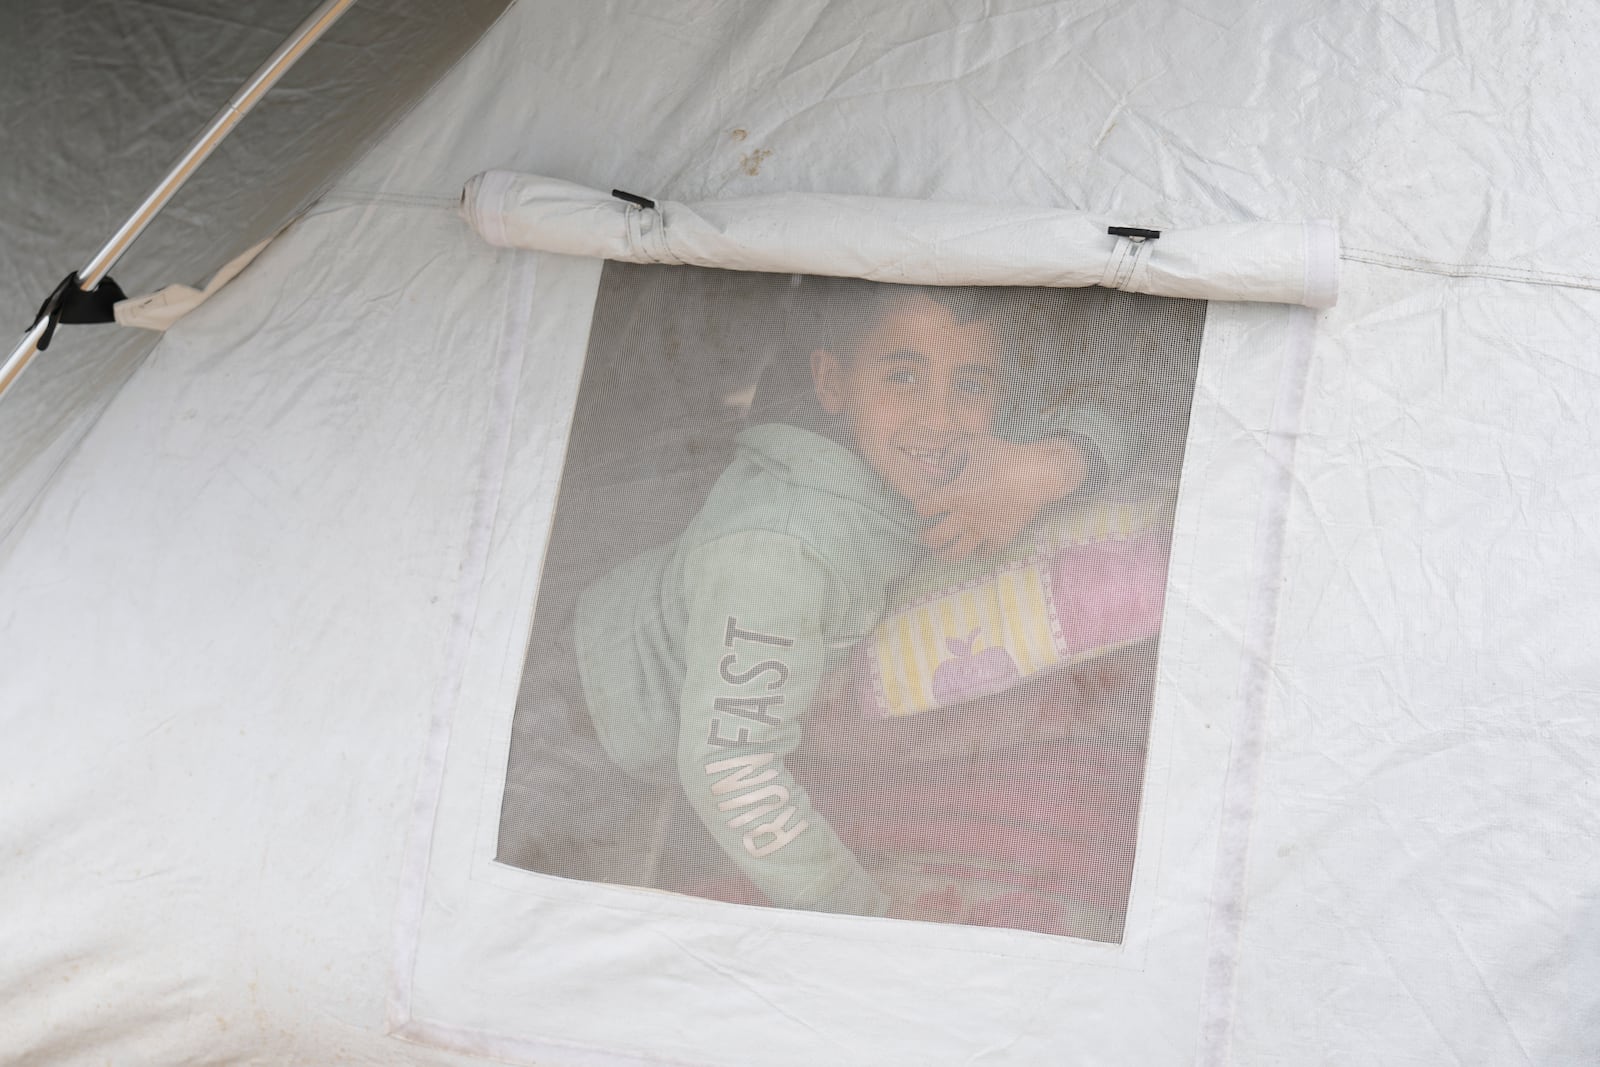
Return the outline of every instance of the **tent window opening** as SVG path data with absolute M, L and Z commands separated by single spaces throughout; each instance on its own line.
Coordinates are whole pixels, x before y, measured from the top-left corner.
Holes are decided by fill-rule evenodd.
M 608 263 L 604 269 L 512 729 L 497 848 L 499 862 L 564 878 L 641 886 L 736 903 L 1019 929 L 1110 942 L 1122 940 L 1132 874 L 1173 511 L 1206 304 L 1097 289 L 913 287 L 831 278 Z

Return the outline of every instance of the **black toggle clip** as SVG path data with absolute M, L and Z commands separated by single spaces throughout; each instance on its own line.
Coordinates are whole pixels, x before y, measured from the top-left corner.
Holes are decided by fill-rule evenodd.
M 65 277 L 39 308 L 30 330 L 42 320 L 48 320 L 48 324 L 37 345 L 37 349 L 42 352 L 48 348 L 58 324 L 100 324 L 115 322 L 114 305 L 127 297 L 117 283 L 107 276 L 92 290 L 86 291 L 80 288 L 78 273 L 74 271 Z
M 612 189 L 611 196 L 645 209 L 655 209 L 657 205 L 653 200 L 618 189 Z
M 1161 236 L 1161 231 L 1152 229 L 1123 226 L 1110 226 L 1107 231 L 1108 235 L 1128 238 L 1136 242 L 1157 239 Z

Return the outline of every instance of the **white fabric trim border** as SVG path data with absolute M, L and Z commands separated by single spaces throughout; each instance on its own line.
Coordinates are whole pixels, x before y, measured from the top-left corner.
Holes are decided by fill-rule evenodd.
M 1271 419 L 1264 443 L 1271 466 L 1271 479 L 1256 523 L 1254 558 L 1250 573 L 1255 576 L 1244 637 L 1239 690 L 1241 697 L 1231 728 L 1233 746 L 1224 789 L 1211 900 L 1197 1067 L 1225 1067 L 1230 1061 L 1240 941 L 1244 925 L 1251 839 L 1266 742 L 1266 710 L 1284 564 L 1284 538 L 1293 480 L 1294 453 L 1315 337 L 1315 315 L 1303 311 L 1293 313 L 1281 362 Z
M 500 347 L 500 374 L 491 403 L 492 424 L 485 428 L 484 446 L 477 474 L 477 490 L 466 556 L 461 566 L 447 664 L 431 697 L 431 722 L 412 810 L 396 914 L 391 981 L 386 1010 L 388 1031 L 402 1037 L 412 1037 L 412 989 L 437 815 L 450 742 L 453 718 L 477 616 L 512 439 L 526 340 L 529 330 L 537 259 L 522 256 L 508 291 L 520 297 L 509 309 Z

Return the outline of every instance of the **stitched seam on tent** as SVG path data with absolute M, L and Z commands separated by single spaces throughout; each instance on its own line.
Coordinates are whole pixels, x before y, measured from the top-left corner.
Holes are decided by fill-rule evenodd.
M 1600 290 L 1600 278 L 1574 274 L 1561 274 L 1524 268 L 1467 264 L 1448 264 L 1393 255 L 1369 249 L 1346 247 L 1340 259 L 1394 269 L 1457 278 L 1480 278 L 1554 287 Z
M 333 190 L 326 194 L 317 202 L 317 206 L 334 207 L 363 206 L 377 205 L 407 207 L 446 208 L 453 210 L 459 205 L 459 195 L 446 196 L 418 193 L 400 193 L 371 191 Z
M 1211 1067 L 1229 1063 L 1255 811 L 1263 774 L 1272 654 L 1276 639 L 1286 556 L 1286 531 L 1293 479 L 1293 462 L 1314 339 L 1313 311 L 1298 307 L 1288 327 L 1290 334 L 1268 434 L 1269 457 L 1275 467 L 1256 527 L 1257 544 L 1251 570 L 1256 582 L 1245 627 L 1240 707 L 1236 719 L 1233 751 L 1223 789 L 1216 870 L 1212 882 L 1196 1062 Z
M 508 292 L 523 296 L 512 307 L 500 344 L 499 380 L 491 399 L 491 426 L 476 473 L 477 486 L 456 592 L 444 671 L 430 701 L 430 719 L 413 801 L 395 914 L 388 1008 L 389 1029 L 397 1032 L 409 1023 L 415 972 L 438 810 L 442 797 L 451 733 L 486 577 L 494 527 L 509 457 L 536 279 L 535 257 L 519 257 L 521 267 L 513 274 Z
M 394 1031 L 396 1036 L 422 1044 L 515 1062 L 545 1063 L 555 1061 L 555 1055 L 560 1054 L 561 1062 L 584 1067 L 706 1067 L 706 1061 L 665 1057 L 642 1050 L 618 1052 L 596 1045 L 545 1038 L 524 1038 L 502 1035 L 491 1031 L 424 1021 L 413 1021 Z

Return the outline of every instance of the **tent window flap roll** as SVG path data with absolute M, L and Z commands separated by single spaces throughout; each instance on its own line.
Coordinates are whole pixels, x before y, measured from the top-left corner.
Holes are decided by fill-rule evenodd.
M 1336 226 L 1328 219 L 1289 223 L 1251 222 L 1162 231 L 1128 227 L 1092 214 L 1051 208 L 969 204 L 877 197 L 795 193 L 696 204 L 618 196 L 554 178 L 488 170 L 467 182 L 460 210 L 473 229 L 492 245 L 632 262 L 689 265 L 741 270 L 859 277 L 876 281 L 927 285 L 1108 286 L 1131 292 L 1192 299 L 1272 302 L 1328 308 L 1337 300 L 1339 243 Z

